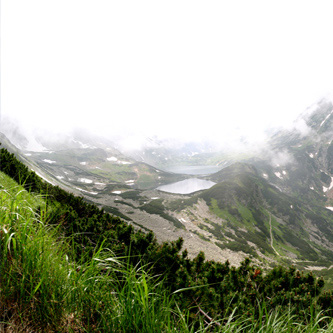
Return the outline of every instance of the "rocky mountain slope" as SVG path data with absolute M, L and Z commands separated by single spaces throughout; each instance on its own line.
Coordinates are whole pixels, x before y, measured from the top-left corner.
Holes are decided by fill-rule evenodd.
M 333 104 L 324 100 L 310 110 L 303 114 L 295 121 L 293 129 L 288 131 L 280 131 L 271 137 L 269 144 L 262 153 L 257 156 L 232 165 L 206 178 L 218 183 L 211 188 L 195 195 L 186 200 L 176 201 L 170 206 L 187 224 L 188 229 L 194 228 L 199 235 L 222 248 L 241 251 L 255 257 L 267 260 L 294 262 L 302 267 L 320 265 L 329 266 L 332 259 L 333 247 L 333 203 L 332 199 L 333 191 L 332 155 L 333 149 Z M 203 205 L 210 212 L 210 217 L 201 214 Z
M 296 263 L 303 261 L 303 265 L 322 262 L 328 264 L 333 258 L 333 215 L 331 211 L 315 203 L 306 202 L 299 198 L 286 194 L 260 176 L 256 168 L 249 164 L 237 163 L 209 177 L 214 181 L 218 181 L 218 184 L 209 189 L 199 193 L 186 200 L 179 200 L 172 203 L 171 208 L 177 212 L 184 222 L 186 221 L 189 230 L 195 226 L 197 232 L 209 242 L 213 242 L 222 249 L 226 248 L 235 251 L 241 251 L 250 255 L 255 258 L 264 258 L 269 262 L 273 259 L 277 261 L 282 261 Z M 202 215 L 203 205 L 211 216 Z
M 268 153 L 269 159 L 253 160 L 252 163 L 262 172 L 262 176 L 291 195 L 324 204 L 328 206 L 332 203 L 333 187 L 333 106 L 331 102 L 323 100 L 300 116 L 295 122 L 293 130 L 285 131 L 280 131 L 271 138 L 270 143 L 271 151 Z
M 228 259 L 235 265 L 248 255 L 254 259 L 268 265 L 278 262 L 294 263 L 301 268 L 320 268 L 329 267 L 333 257 L 333 107 L 331 102 L 323 100 L 298 117 L 290 130 L 275 131 L 265 148 L 255 155 L 246 153 L 234 155 L 226 152 L 213 152 L 211 147 L 190 145 L 173 149 L 163 146 L 162 142 L 153 142 L 143 150 L 129 156 L 118 150 L 111 141 L 79 132 L 56 141 L 38 135 L 32 140 L 23 134 L 12 124 L 7 130 L 17 147 L 11 145 L 9 140 L 2 136 L 2 143 L 9 146 L 23 161 L 47 180 L 83 196 L 88 200 L 125 219 L 130 223 L 145 230 L 153 230 L 160 240 L 173 240 L 183 236 L 185 246 L 191 255 L 196 255 L 201 250 L 205 251 L 208 259 L 224 260 Z M 218 183 L 209 189 L 186 195 L 178 195 L 158 191 L 157 186 L 185 179 L 191 176 L 167 172 L 155 167 L 176 164 L 187 164 L 198 165 L 212 162 L 224 168 L 216 173 L 197 177 Z M 27 150 L 33 146 L 39 149 Z M 156 166 L 151 166 L 147 160 Z

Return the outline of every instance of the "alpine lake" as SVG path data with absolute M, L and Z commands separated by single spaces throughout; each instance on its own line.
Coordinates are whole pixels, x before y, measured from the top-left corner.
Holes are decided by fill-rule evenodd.
M 164 169 L 165 171 L 182 174 L 192 175 L 195 177 L 181 181 L 161 186 L 156 189 L 167 193 L 181 194 L 188 194 L 202 190 L 209 189 L 217 183 L 210 181 L 206 180 L 197 178 L 195 176 L 212 174 L 222 169 L 218 166 L 173 166 Z

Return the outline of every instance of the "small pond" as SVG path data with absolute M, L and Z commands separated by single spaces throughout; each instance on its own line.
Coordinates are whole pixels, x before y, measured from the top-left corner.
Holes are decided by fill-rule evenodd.
M 215 185 L 216 183 L 209 181 L 196 178 L 191 178 L 185 180 L 165 185 L 161 186 L 157 188 L 158 190 L 170 193 L 181 194 L 188 194 L 201 190 L 207 189 Z

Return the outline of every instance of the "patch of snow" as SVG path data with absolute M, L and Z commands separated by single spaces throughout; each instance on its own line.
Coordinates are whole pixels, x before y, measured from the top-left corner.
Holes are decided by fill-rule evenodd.
M 60 179 L 60 180 L 65 178 L 63 177 L 65 176 L 56 176 L 56 178 Z
M 264 173 L 263 172 L 263 176 L 266 180 L 268 177 L 268 175 Z
M 95 167 L 95 169 L 103 170 L 100 168 L 100 167 Z
M 272 185 L 276 188 L 281 192 L 283 192 L 281 188 L 274 184 L 270 184 Z
M 314 187 L 312 186 L 309 187 L 311 188 L 309 189 L 314 190 Z
M 107 184 L 103 183 L 96 182 L 95 185 L 99 185 L 103 186 Z
M 78 143 L 81 147 L 81 148 L 85 149 L 90 148 L 96 148 L 92 146 L 90 146 L 88 145 L 76 140 L 73 140 L 74 143 Z
M 49 159 L 44 159 L 43 161 L 50 164 L 56 163 L 56 161 L 48 160 Z
M 37 175 L 52 185 L 56 186 L 55 185 L 55 184 L 47 179 L 42 175 L 38 172 L 32 169 Z
M 114 191 L 111 193 L 117 194 L 121 194 L 123 192 L 121 191 Z
M 125 161 L 118 161 L 119 164 L 127 165 L 132 163 L 131 162 Z
M 275 172 L 275 174 L 278 178 L 283 179 L 283 178 L 280 172 Z
M 79 178 L 78 181 L 81 182 L 89 184 L 93 183 L 93 181 L 89 179 L 83 178 Z
M 333 211 L 333 207 L 325 207 L 325 208 L 330 210 Z
M 94 195 L 97 195 L 99 193 L 95 192 L 90 192 L 77 187 L 75 187 L 76 189 L 82 192 Z
M 290 208 L 293 209 L 293 205 L 290 205 Z
M 87 166 L 87 162 L 80 162 L 80 164 L 85 166 L 86 164 Z
M 333 113 L 333 110 L 322 122 L 320 125 L 321 128 L 324 124 Z
M 46 181 L 52 184 L 51 182 L 42 175 L 36 171 L 33 170 L 37 175 Z
M 64 172 L 67 176 L 69 173 L 65 171 Z
M 333 187 L 333 177 L 331 177 L 331 183 L 329 187 L 328 188 L 323 186 L 323 192 L 326 192 L 332 189 Z
M 184 219 L 184 218 L 180 218 L 179 221 L 184 223 L 188 223 L 189 222 Z
M 107 158 L 108 161 L 115 162 L 119 160 L 115 157 L 114 156 Z
M 136 181 L 134 180 L 129 180 L 125 181 L 125 183 L 134 183 Z
M 282 171 L 283 175 L 286 175 L 288 173 L 284 170 Z
M 27 153 L 23 155 L 27 156 L 31 156 L 33 155 L 29 153 Z
M 159 199 L 159 197 L 153 197 L 150 199 L 155 200 Z
M 309 155 L 310 158 L 314 158 L 314 156 L 311 152 Z

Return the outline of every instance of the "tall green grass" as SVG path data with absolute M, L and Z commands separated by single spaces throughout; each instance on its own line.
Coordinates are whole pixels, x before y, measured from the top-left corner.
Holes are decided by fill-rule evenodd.
M 294 309 L 284 310 L 278 309 L 268 312 L 264 303 L 258 305 L 260 311 L 256 314 L 246 313 L 236 316 L 237 307 L 228 318 L 212 318 L 199 307 L 197 315 L 192 313 L 175 301 L 181 290 L 171 294 L 166 287 L 162 276 L 153 276 L 146 266 L 131 266 L 126 258 L 115 258 L 112 251 L 101 246 L 96 249 L 91 259 L 83 258 L 81 262 L 72 262 L 71 240 L 63 238 L 57 228 L 48 226 L 45 200 L 41 197 L 30 194 L 4 174 L 0 174 L 0 331 L 89 332 L 310 332 L 333 332 L 332 320 L 314 309 L 310 309 L 304 317 L 296 317 Z
M 1 174 L 2 187 L 0 191 L 0 233 L 1 237 L 0 250 L 1 259 L 0 267 L 1 308 L 4 320 L 11 318 L 16 321 L 24 321 L 28 327 L 32 324 L 45 327 L 58 325 L 63 315 L 67 283 L 68 262 L 66 261 L 65 248 L 62 243 L 57 240 L 56 230 L 44 225 L 40 217 L 35 214 L 36 208 L 44 203 L 42 198 L 29 195 L 24 189 L 12 182 L 5 175 Z
M 163 281 L 159 278 L 150 276 L 143 267 L 132 267 L 124 260 L 115 258 L 110 250 L 100 248 L 96 250 L 91 260 L 84 260 L 78 263 L 70 262 L 71 250 L 68 246 L 71 242 L 60 237 L 59 231 L 46 225 L 41 217 L 45 215 L 43 199 L 29 194 L 6 176 L 0 173 L 0 258 L 0 283 L 1 319 L 3 327 L 15 327 L 22 331 L 25 327 L 35 329 L 66 331 L 112 331 L 123 332 L 171 330 L 175 327 L 174 314 L 171 310 L 172 298 L 163 287 Z M 40 215 L 36 215 L 35 210 L 39 207 Z

